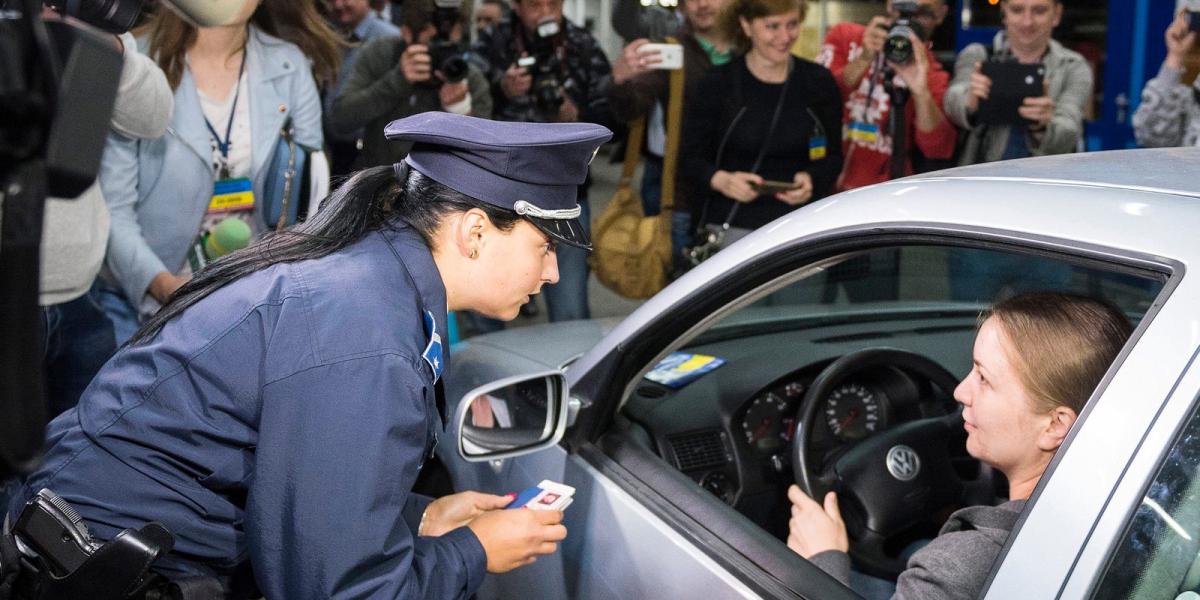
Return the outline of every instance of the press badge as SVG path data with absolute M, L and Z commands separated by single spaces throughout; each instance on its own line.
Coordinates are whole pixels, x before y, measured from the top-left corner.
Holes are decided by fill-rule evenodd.
M 826 138 L 822 136 L 823 137 L 812 137 L 809 141 L 809 159 L 812 161 L 823 159 L 826 155 L 827 150 L 826 145 Z
M 250 210 L 254 208 L 255 201 L 253 193 L 251 179 L 244 178 L 236 178 L 222 179 L 215 182 L 213 194 L 206 213 L 221 213 Z
M 859 122 L 852 122 L 849 127 L 849 135 L 852 140 L 869 143 L 874 143 L 878 140 L 879 132 L 879 126 L 874 124 Z

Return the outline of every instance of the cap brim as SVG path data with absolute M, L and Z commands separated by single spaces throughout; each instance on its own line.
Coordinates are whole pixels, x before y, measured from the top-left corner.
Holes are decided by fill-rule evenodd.
M 592 250 L 590 239 L 579 218 L 563 219 L 551 219 L 541 218 L 525 215 L 524 218 L 528 220 L 549 237 L 557 241 L 586 250 Z

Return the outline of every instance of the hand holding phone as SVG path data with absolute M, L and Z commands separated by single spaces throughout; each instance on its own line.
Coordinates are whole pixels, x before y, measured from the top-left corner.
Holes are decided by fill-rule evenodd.
M 683 64 L 683 49 L 681 45 L 668 43 L 648 43 L 638 47 L 638 54 L 645 55 L 657 53 L 657 61 L 647 61 L 646 67 L 652 69 L 674 70 L 682 68 Z
M 759 194 L 771 194 L 791 191 L 799 188 L 801 184 L 796 182 L 792 182 L 768 180 L 765 180 L 760 183 L 753 185 Z

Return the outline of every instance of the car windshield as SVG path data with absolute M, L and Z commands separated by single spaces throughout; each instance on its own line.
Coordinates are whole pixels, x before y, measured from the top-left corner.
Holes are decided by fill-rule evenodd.
M 1126 313 L 1135 324 L 1144 315 L 1161 289 L 1164 280 L 1067 262 L 1059 258 L 1006 251 L 929 245 L 883 248 L 840 255 L 791 276 L 789 283 L 760 291 L 738 310 L 728 313 L 688 345 L 694 345 L 771 331 L 827 326 L 834 324 L 926 318 L 975 316 L 996 301 L 1022 292 L 1038 290 L 1063 292 L 1105 299 Z

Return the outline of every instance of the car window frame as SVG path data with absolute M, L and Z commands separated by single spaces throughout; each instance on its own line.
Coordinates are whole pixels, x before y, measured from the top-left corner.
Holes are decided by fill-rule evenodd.
M 610 431 L 619 410 L 647 370 L 701 327 L 711 322 L 714 314 L 729 314 L 731 302 L 756 294 L 759 289 L 796 272 L 800 268 L 847 252 L 905 245 L 941 245 L 965 248 L 1002 250 L 1056 257 L 1078 265 L 1104 268 L 1112 272 L 1157 277 L 1163 284 L 1128 342 L 1093 393 L 1093 398 L 1102 395 L 1109 381 L 1179 283 L 1184 265 L 1160 256 L 1084 242 L 990 228 L 928 223 L 910 223 L 892 226 L 870 225 L 845 227 L 797 239 L 752 256 L 674 301 L 673 307 L 680 309 L 652 319 L 589 369 L 574 385 L 576 394 L 587 408 L 563 442 L 570 453 L 586 446 L 599 449 L 582 454 L 596 469 L 625 469 L 598 442 Z M 632 482 L 638 476 L 628 472 L 614 479 L 675 530 L 715 558 L 754 555 L 754 549 L 713 541 L 711 525 L 697 519 L 681 519 L 671 512 L 672 503 L 644 481 Z M 751 580 L 762 575 L 781 576 L 760 568 L 757 562 L 750 568 L 735 562 L 727 564 L 740 579 Z M 1002 550 L 984 588 L 985 593 L 1024 522 L 1024 512 Z M 1051 474 L 1090 412 L 1086 407 L 1075 428 L 1046 471 Z M 625 381 L 619 392 L 598 393 L 607 381 Z M 1048 477 L 1044 477 L 1029 500 L 1033 506 Z M 646 347 L 658 347 L 649 354 Z

